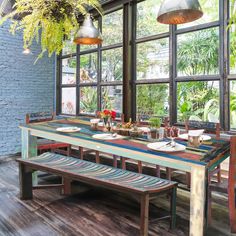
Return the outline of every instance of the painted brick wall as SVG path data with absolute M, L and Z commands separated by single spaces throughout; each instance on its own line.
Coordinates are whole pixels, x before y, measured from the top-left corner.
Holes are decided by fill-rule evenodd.
M 33 64 L 40 51 L 40 47 L 35 43 L 31 48 L 34 55 L 26 55 L 22 54 L 23 47 L 22 34 L 20 33 L 14 36 L 9 33 L 9 23 L 7 23 L 0 27 L 0 158 L 5 155 L 12 154 L 20 151 L 21 139 L 20 129 L 18 128 L 19 124 L 24 122 L 25 114 L 29 112 L 32 112 L 53 110 L 54 102 L 55 69 L 55 62 L 54 57 L 50 58 L 46 56 L 38 61 L 36 65 Z

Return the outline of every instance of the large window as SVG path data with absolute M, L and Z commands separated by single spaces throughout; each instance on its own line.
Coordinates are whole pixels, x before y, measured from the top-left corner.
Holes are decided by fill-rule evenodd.
M 71 41 L 66 41 L 62 54 L 61 61 L 61 66 L 62 68 L 60 77 L 61 95 L 60 113 L 70 115 L 94 115 L 97 110 L 106 109 L 115 109 L 118 113 L 122 113 L 122 106 L 123 96 L 122 92 L 123 74 L 123 9 L 106 14 L 101 20 L 95 21 L 95 26 L 101 30 L 104 39 L 101 46 L 91 45 L 80 45 L 76 53 L 76 47 Z
M 176 26 L 171 26 L 158 23 L 156 19 L 158 10 L 162 0 L 130 0 L 133 4 L 123 4 L 121 0 L 113 1 L 111 12 L 106 9 L 105 15 L 97 19 L 95 25 L 100 28 L 103 36 L 103 44 L 99 46 L 81 46 L 77 48 L 70 41 L 66 41 L 60 61 L 60 107 L 59 112 L 63 114 L 77 115 L 82 114 L 95 115 L 95 111 L 107 108 L 114 109 L 118 112 L 131 115 L 134 120 L 143 116 L 146 120 L 151 116 L 169 116 L 172 124 L 177 123 L 182 123 L 188 118 L 197 120 L 218 122 L 220 121 L 224 129 L 236 129 L 236 40 L 235 25 L 229 30 L 226 26 L 232 13 L 236 8 L 235 0 L 199 0 L 204 13 L 203 17 L 196 21 Z M 123 96 L 123 88 L 127 91 L 129 96 Z M 126 102 L 123 98 L 127 98 Z

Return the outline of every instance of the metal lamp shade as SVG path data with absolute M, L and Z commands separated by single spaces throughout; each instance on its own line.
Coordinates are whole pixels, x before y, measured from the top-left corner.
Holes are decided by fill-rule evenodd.
M 100 32 L 94 25 L 90 15 L 88 14 L 85 18 L 85 19 L 76 36 L 74 40 L 75 43 L 78 44 L 84 44 L 88 45 L 95 44 L 101 44 L 102 42 L 102 40 Z
M 0 16 L 4 16 L 12 12 L 14 3 L 15 3 L 15 1 L 9 0 L 0 0 Z
M 199 3 L 198 0 L 165 0 L 162 4 L 159 10 L 157 21 L 164 24 L 181 24 L 191 22 L 196 20 L 203 16 L 203 12 Z

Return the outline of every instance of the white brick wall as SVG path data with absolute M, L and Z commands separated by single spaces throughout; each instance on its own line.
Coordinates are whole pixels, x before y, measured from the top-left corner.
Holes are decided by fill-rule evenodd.
M 50 58 L 46 56 L 38 61 L 36 65 L 33 64 L 37 56 L 40 52 L 40 46 L 34 43 L 31 49 L 32 49 L 33 55 L 23 55 L 22 53 L 23 47 L 22 34 L 18 34 L 14 36 L 9 33 L 9 23 L 7 23 L 0 27 L 0 158 L 4 155 L 13 154 L 20 151 L 21 138 L 20 133 L 19 124 L 24 122 L 25 114 L 29 112 L 32 112 L 53 110 L 55 78 L 55 62 L 54 57 Z

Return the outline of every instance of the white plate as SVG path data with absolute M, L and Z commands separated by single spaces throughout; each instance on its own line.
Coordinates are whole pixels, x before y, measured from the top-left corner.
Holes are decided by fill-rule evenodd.
M 147 144 L 147 147 L 151 149 L 156 151 L 167 152 L 175 152 L 184 151 L 186 148 L 186 146 L 176 143 L 175 147 L 171 147 L 170 145 L 165 145 L 169 143 L 170 142 L 154 142 L 156 143 L 151 143 Z
M 113 135 L 109 133 L 105 133 L 103 134 L 96 134 L 92 136 L 93 138 L 101 140 L 112 140 L 121 139 L 125 137 L 117 134 L 116 136 L 111 136 Z
M 65 133 L 73 132 L 77 132 L 81 130 L 81 128 L 75 127 L 63 127 L 55 129 L 60 132 L 67 132 Z
M 201 135 L 201 139 L 204 141 L 212 140 L 210 139 L 212 138 L 208 135 Z M 180 134 L 178 137 L 185 140 L 188 140 L 188 133 L 183 133 L 185 134 Z

